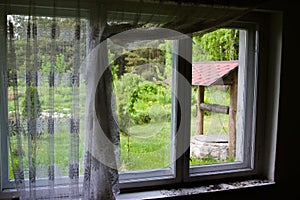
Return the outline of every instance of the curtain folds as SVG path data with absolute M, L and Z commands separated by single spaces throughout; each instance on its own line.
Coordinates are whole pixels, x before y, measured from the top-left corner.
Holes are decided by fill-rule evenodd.
M 135 28 L 140 34 L 133 30 L 132 35 L 123 35 L 123 41 L 114 41 L 124 44 L 146 39 L 156 39 L 175 36 L 171 35 L 165 36 L 162 32 L 158 32 L 152 27 L 168 29 L 186 34 L 208 30 L 225 24 L 243 15 L 263 1 L 248 1 L 241 6 L 233 7 L 231 1 L 218 5 L 219 1 L 214 1 L 213 6 L 206 1 L 201 1 L 201 5 L 194 1 L 153 1 L 146 3 L 142 1 L 113 1 L 108 3 L 99 1 L 48 1 L 49 5 L 38 1 L 26 1 L 10 0 L 8 4 L 0 3 L 5 8 L 8 14 L 7 21 L 7 59 L 7 70 L 6 85 L 8 92 L 8 115 L 9 167 L 10 175 L 20 195 L 20 199 L 31 199 L 46 198 L 54 199 L 65 198 L 86 200 L 93 199 L 113 200 L 120 193 L 118 168 L 120 160 L 120 141 L 115 99 L 112 87 L 112 75 L 109 63 L 107 40 L 115 35 Z M 65 19 L 66 12 L 73 16 Z M 25 7 L 20 10 L 20 5 Z M 20 15 L 10 14 L 15 12 Z
M 119 147 L 119 133 L 114 112 L 115 104 L 112 91 L 112 75 L 109 68 L 107 44 L 106 40 L 101 40 L 103 31 L 106 23 L 105 10 L 100 6 L 91 12 L 94 14 L 90 16 L 88 24 L 89 29 L 88 30 L 89 35 L 88 40 L 88 48 L 86 74 L 87 83 L 86 110 L 87 114 L 86 118 L 85 153 L 84 189 L 84 199 L 114 199 L 115 195 L 119 193 L 117 164 Z
M 108 64 L 108 53 L 106 40 L 102 40 L 102 34 L 106 23 L 105 10 L 99 5 L 84 25 L 81 20 L 79 9 L 77 11 L 75 18 L 65 19 L 56 16 L 54 7 L 52 16 L 48 18 L 35 17 L 34 8 L 30 9 L 30 14 L 25 16 L 9 15 L 8 20 L 8 81 L 7 85 L 10 96 L 9 128 L 10 156 L 11 170 L 21 199 L 32 199 L 45 198 L 56 199 L 69 197 L 71 199 L 114 199 L 119 192 L 118 180 L 119 144 L 119 134 L 115 111 L 116 106 L 114 97 L 112 93 L 112 76 Z M 43 190 L 36 189 L 43 185 Z M 69 177 L 61 181 L 63 176 Z M 86 37 L 84 31 L 87 26 Z M 84 104 L 81 97 L 84 96 Z

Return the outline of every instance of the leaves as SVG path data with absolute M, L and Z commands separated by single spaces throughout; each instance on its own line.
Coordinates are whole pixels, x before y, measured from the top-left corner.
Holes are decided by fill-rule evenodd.
M 195 44 L 193 48 L 196 50 L 193 55 L 194 58 L 193 61 L 198 61 L 213 60 L 217 61 L 222 60 L 234 60 L 238 59 L 238 49 L 239 39 L 238 35 L 239 31 L 238 29 L 227 29 L 223 28 L 209 33 L 204 34 L 204 35 L 199 37 L 199 36 L 194 37 Z

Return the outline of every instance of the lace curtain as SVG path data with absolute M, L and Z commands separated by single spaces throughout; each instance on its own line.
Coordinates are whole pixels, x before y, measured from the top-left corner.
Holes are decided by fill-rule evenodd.
M 85 147 L 86 151 L 85 160 L 84 184 L 83 193 L 84 199 L 113 199 L 115 194 L 119 193 L 118 182 L 117 162 L 119 158 L 119 133 L 115 113 L 115 104 L 112 91 L 112 74 L 109 67 L 108 58 L 107 40 L 102 40 L 102 35 L 106 23 L 105 10 L 100 6 L 91 11 L 94 13 L 89 19 L 88 25 L 89 29 L 87 31 L 89 35 L 87 61 L 86 73 L 88 81 L 87 80 L 86 114 L 86 134 L 85 138 L 86 140 Z
M 191 33 L 210 30 L 241 16 L 257 5 L 258 1 L 248 1 L 242 6 L 232 10 L 229 0 L 223 4 L 213 4 L 201 0 L 201 10 L 197 13 L 197 1 L 191 1 L 187 4 L 174 1 L 155 1 L 148 3 L 129 1 L 112 2 L 108 4 L 91 1 L 82 2 L 78 1 L 52 1 L 48 8 L 47 17 L 41 17 L 41 11 L 45 6 L 38 2 L 27 2 L 12 1 L 11 5 L 6 3 L 6 12 L 10 13 L 16 5 L 26 5 L 26 14 L 16 15 L 7 15 L 7 60 L 2 62 L 7 62 L 6 77 L 6 85 L 8 93 L 8 115 L 9 162 L 10 178 L 14 180 L 15 185 L 20 195 L 20 199 L 56 198 L 85 199 L 114 199 L 119 192 L 119 181 L 118 168 L 120 152 L 119 147 L 119 132 L 118 123 L 115 111 L 115 100 L 112 87 L 112 74 L 109 65 L 107 41 L 111 37 L 128 30 L 133 30 L 132 34 L 123 34 L 122 38 L 115 38 L 115 42 L 125 46 L 138 40 L 147 40 L 171 37 L 178 39 L 176 34 L 167 35 L 152 27 L 168 29 L 182 33 Z M 63 17 L 66 3 L 75 17 L 69 18 Z M 165 9 L 171 5 L 175 9 Z
M 119 139 L 117 124 L 113 115 L 114 111 L 110 105 L 114 105 L 111 98 L 111 74 L 108 67 L 108 55 L 105 41 L 101 41 L 101 37 L 105 18 L 95 15 L 91 16 L 87 23 L 81 19 L 79 8 L 75 18 L 61 18 L 56 16 L 54 8 L 52 17 L 39 17 L 35 15 L 35 9 L 32 5 L 29 15 L 24 16 L 8 15 L 8 75 L 7 79 L 9 112 L 8 114 L 9 126 L 10 161 L 12 174 L 21 199 L 56 198 L 85 199 L 114 199 L 115 194 L 119 193 L 117 164 Z M 86 146 L 83 154 L 81 150 L 81 146 Z M 88 46 L 86 47 L 84 40 L 88 40 Z M 87 38 L 84 32 L 87 25 Z M 103 16 L 104 12 L 96 11 Z M 61 180 L 67 175 L 67 179 Z M 42 189 L 37 190 L 40 185 Z

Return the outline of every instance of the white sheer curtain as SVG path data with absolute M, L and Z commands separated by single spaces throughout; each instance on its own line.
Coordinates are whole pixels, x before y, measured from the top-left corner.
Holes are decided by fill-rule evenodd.
M 30 5 L 28 15 L 9 15 L 8 20 L 8 69 L 7 86 L 9 94 L 9 138 L 11 171 L 21 199 L 49 198 L 54 199 L 61 198 L 82 199 L 114 199 L 119 192 L 117 167 L 119 138 L 118 128 L 115 120 L 111 84 L 111 74 L 108 67 L 108 56 L 106 42 L 101 40 L 105 23 L 105 11 L 99 6 L 90 17 L 87 24 L 81 24 L 80 9 L 76 10 L 75 18 L 64 19 L 56 15 L 56 10 L 52 8 L 52 17 L 37 17 L 35 5 Z M 81 140 L 85 140 L 84 163 L 81 161 Z M 82 104 L 81 95 L 85 96 L 85 110 Z M 79 170 L 83 171 L 83 183 L 80 180 Z M 87 25 L 87 37 L 84 37 L 83 32 Z M 66 152 L 62 146 L 66 146 Z
M 117 163 L 119 152 L 119 135 L 115 112 L 115 104 L 112 89 L 112 75 L 109 68 L 108 59 L 107 40 L 102 40 L 103 31 L 106 24 L 106 13 L 104 8 L 100 6 L 92 10 L 93 15 L 90 16 L 88 26 L 89 39 L 88 40 L 88 51 L 86 73 L 87 84 L 86 111 L 87 114 L 86 121 L 85 165 L 84 180 L 84 199 L 114 199 L 115 195 L 119 193 Z
M 115 101 L 112 88 L 112 76 L 109 66 L 108 58 L 107 39 L 119 33 L 137 28 L 144 33 L 140 36 L 145 36 L 145 32 L 149 33 L 148 39 L 156 39 L 164 37 L 157 32 L 151 32 L 151 27 L 159 27 L 176 31 L 186 34 L 190 34 L 196 31 L 205 31 L 215 28 L 241 16 L 257 5 L 261 1 L 244 1 L 243 6 L 232 7 L 231 1 L 214 1 L 212 5 L 207 1 L 192 1 L 186 4 L 180 1 L 156 1 L 145 3 L 137 1 L 104 2 L 91 0 L 83 1 L 50 1 L 45 3 L 37 1 L 20 1 L 16 0 L 2 5 L 7 13 L 17 10 L 22 16 L 8 16 L 7 31 L 7 60 L 3 61 L 7 63 L 6 75 L 6 86 L 8 93 L 8 133 L 10 155 L 9 160 L 11 176 L 19 193 L 21 199 L 36 199 L 40 197 L 55 199 L 63 198 L 78 199 L 114 199 L 119 192 L 118 164 L 120 155 L 118 122 L 115 112 Z M 136 38 L 126 35 L 123 42 L 128 43 L 146 38 Z M 75 16 L 71 19 L 62 18 L 67 10 Z M 87 25 L 82 20 L 82 11 L 87 15 Z M 84 140 L 84 151 L 80 149 Z M 20 5 L 25 7 L 20 13 Z M 84 93 L 84 104 L 81 100 Z M 44 12 L 46 17 L 40 17 Z

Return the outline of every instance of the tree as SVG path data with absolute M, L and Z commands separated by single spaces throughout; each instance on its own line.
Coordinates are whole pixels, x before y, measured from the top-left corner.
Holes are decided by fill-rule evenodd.
M 212 60 L 216 61 L 225 60 L 234 60 L 238 59 L 239 30 L 237 29 L 230 29 L 222 28 L 206 34 L 205 34 L 201 36 L 195 36 L 194 38 L 195 44 L 193 48 L 197 50 L 193 55 L 194 58 L 193 61 L 199 61 Z

